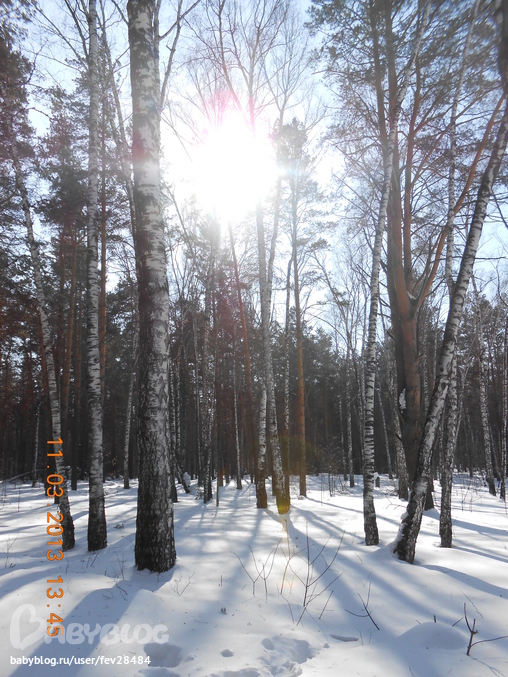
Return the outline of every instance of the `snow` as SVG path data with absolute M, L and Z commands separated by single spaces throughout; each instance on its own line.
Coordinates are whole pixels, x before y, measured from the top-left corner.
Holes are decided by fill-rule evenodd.
M 403 389 L 400 394 L 399 397 L 399 402 L 400 410 L 403 411 L 406 409 L 406 389 Z
M 41 486 L 3 484 L 0 496 L 2 568 L 0 582 L 0 674 L 18 677 L 132 675 L 147 677 L 320 677 L 333 674 L 363 677 L 508 676 L 508 638 L 476 644 L 466 656 L 470 636 L 464 617 L 464 604 L 470 625 L 479 631 L 472 641 L 491 640 L 508 634 L 508 511 L 500 500 L 490 496 L 479 478 L 456 476 L 453 495 L 454 549 L 439 548 L 439 510 L 425 512 L 414 565 L 398 561 L 391 550 L 405 506 L 394 494 L 392 483 L 381 475 L 381 488 L 375 491 L 381 546 L 367 548 L 364 543 L 361 477 L 353 490 L 334 477 L 330 496 L 328 476 L 308 477 L 308 497 L 298 501 L 298 478 L 292 480 L 292 507 L 284 524 L 277 514 L 273 497 L 267 510 L 256 510 L 254 487 L 246 482 L 239 492 L 234 481 L 221 489 L 219 508 L 181 492 L 175 509 L 176 565 L 172 571 L 160 575 L 134 569 L 134 553 L 137 488 L 124 490 L 122 481 L 106 482 L 108 548 L 91 554 L 86 549 L 88 490 L 84 482 L 70 496 L 78 544 L 57 563 L 46 559 L 46 499 Z M 45 642 L 48 585 L 46 579 L 62 577 L 61 609 L 50 608 L 64 618 L 65 642 Z M 61 658 L 93 659 L 98 664 L 46 665 L 34 662 Z

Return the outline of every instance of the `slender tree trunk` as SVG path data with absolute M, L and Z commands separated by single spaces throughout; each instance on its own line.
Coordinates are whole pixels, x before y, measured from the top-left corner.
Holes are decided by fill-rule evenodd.
M 62 431 L 64 436 L 68 437 L 70 428 L 68 424 L 68 418 L 70 387 L 71 361 L 74 325 L 76 286 L 76 270 L 77 248 L 76 235 L 73 228 L 71 230 L 71 243 L 72 248 L 71 259 L 71 272 L 69 302 L 69 307 L 67 315 L 67 328 L 62 379 Z
M 78 300 L 76 308 L 76 329 L 74 337 L 73 360 L 74 384 L 73 388 L 74 404 L 73 420 L 72 453 L 71 463 L 72 467 L 71 482 L 71 490 L 77 491 L 78 473 L 78 469 L 80 464 L 81 448 L 81 402 L 82 347 L 82 314 L 81 289 L 78 295 Z
M 351 358 L 351 348 L 348 341 L 347 349 L 345 370 L 346 369 L 345 391 L 346 413 L 346 437 L 347 459 L 347 471 L 349 475 L 349 485 L 352 489 L 355 485 L 354 470 L 352 444 L 352 412 L 351 403 L 352 399 L 351 392 L 351 368 L 350 364 Z
M 98 156 L 99 152 L 98 127 L 99 103 L 98 78 L 98 52 L 96 0 L 90 0 L 88 12 L 89 36 L 89 53 L 88 60 L 90 97 L 87 220 L 88 290 L 87 329 L 88 402 L 89 434 L 88 452 L 89 456 L 89 508 L 88 531 L 88 551 L 95 551 L 106 547 L 107 541 L 103 480 L 103 430 L 100 361 L 99 330 L 99 301 L 98 252 Z
M 258 440 L 258 455 L 257 476 L 263 478 L 263 482 L 266 475 L 267 452 L 266 433 L 267 400 L 266 386 L 263 383 L 262 387 L 259 406 L 259 417 Z M 261 507 L 258 500 L 257 508 Z
M 393 479 L 392 467 L 388 434 L 385 415 L 381 395 L 381 391 L 379 385 L 379 374 L 377 379 L 378 383 L 376 387 L 376 392 L 378 399 L 382 423 L 384 440 L 385 442 L 385 448 L 387 460 L 387 464 L 389 479 Z
M 239 434 L 238 417 L 237 394 L 236 360 L 236 336 L 234 331 L 233 336 L 233 411 L 234 421 L 235 443 L 236 457 L 237 475 L 236 480 L 237 490 L 242 490 L 242 475 L 241 458 Z
M 481 180 L 472 221 L 461 262 L 450 305 L 438 367 L 436 379 L 418 455 L 417 471 L 413 481 L 407 510 L 400 527 L 394 550 L 400 559 L 410 562 L 414 561 L 416 542 L 420 528 L 430 474 L 433 448 L 450 381 L 459 327 L 467 291 L 473 268 L 489 200 L 500 165 L 505 153 L 508 133 L 508 104 L 505 109 L 488 163 Z M 502 45 L 506 51 L 508 45 L 508 6 L 504 14 L 504 32 Z M 501 72 L 503 86 L 506 92 L 506 72 Z
M 193 315 L 193 331 L 194 353 L 195 360 L 194 365 L 194 381 L 195 391 L 194 396 L 196 412 L 196 455 L 198 463 L 198 485 L 201 486 L 203 485 L 205 470 L 205 464 L 202 446 L 202 421 L 201 412 L 200 389 L 199 373 L 198 364 L 199 360 L 198 339 L 198 328 L 195 312 Z
M 446 444 L 441 470 L 441 483 L 442 491 L 441 498 L 440 529 L 441 547 L 451 548 L 453 535 L 452 527 L 451 501 L 454 461 L 459 427 L 458 396 L 457 360 L 454 358 L 450 378 L 450 389 L 448 395 L 448 415 L 446 419 Z M 466 69 L 469 50 L 473 29 L 480 0 L 476 0 L 473 8 L 471 21 L 464 47 L 461 69 L 452 107 L 450 125 L 450 162 L 448 186 L 448 211 L 446 227 L 447 233 L 447 241 L 445 275 L 450 303 L 452 299 L 455 284 L 453 276 L 454 231 L 455 211 L 455 177 L 457 152 L 456 141 L 456 122 L 458 107 Z
M 107 276 L 106 272 L 107 258 L 107 240 L 106 227 L 107 223 L 106 216 L 107 212 L 106 193 L 106 155 L 105 132 L 105 118 L 103 109 L 102 121 L 101 158 L 101 226 L 100 230 L 101 252 L 100 285 L 99 308 L 99 339 L 100 361 L 101 397 L 101 404 L 103 409 L 104 407 L 106 388 L 106 297 L 106 288 Z
M 39 433 L 40 419 L 42 407 L 42 402 L 37 406 L 36 413 L 35 438 L 34 441 L 34 455 L 32 469 L 32 487 L 36 487 L 35 486 L 37 479 L 37 469 L 39 454 Z
M 363 466 L 364 482 L 364 525 L 367 545 L 377 545 L 379 541 L 373 497 L 374 441 L 374 393 L 376 369 L 376 343 L 379 296 L 379 283 L 381 260 L 381 252 L 394 166 L 394 153 L 399 119 L 403 100 L 406 94 L 414 64 L 417 57 L 430 10 L 430 2 L 427 0 L 421 21 L 418 28 L 412 53 L 403 73 L 402 84 L 395 100 L 390 130 L 387 141 L 384 165 L 384 175 L 379 214 L 374 244 L 370 285 L 370 307 L 367 340 L 365 350 L 365 409 Z
M 428 330 L 429 318 L 426 306 L 420 310 L 419 322 L 421 329 L 420 335 L 418 339 L 422 347 L 420 351 L 419 361 L 422 366 L 422 385 L 423 407 L 425 411 L 428 409 L 429 399 L 429 360 Z
M 126 421 L 124 443 L 123 465 L 124 485 L 124 489 L 129 489 L 129 452 L 131 432 L 132 403 L 134 386 L 136 381 L 137 369 L 138 335 L 137 327 L 134 328 L 134 339 L 132 349 L 133 362 L 129 382 L 129 386 L 126 413 Z
M 289 258 L 286 279 L 286 312 L 284 342 L 284 410 L 283 419 L 284 423 L 283 440 L 283 446 L 284 462 L 286 474 L 286 481 L 289 488 L 291 467 L 290 462 L 290 360 L 289 347 L 290 325 L 290 287 L 292 259 Z
M 180 367 L 182 348 L 182 346 L 180 346 L 175 366 L 174 392 L 175 402 L 175 436 L 177 455 L 177 467 L 181 465 L 182 461 L 182 439 L 183 441 L 181 423 L 181 390 Z M 181 472 L 181 481 L 186 493 L 190 493 L 190 488 L 184 476 L 184 472 Z M 188 470 L 186 466 L 184 470 Z
M 42 336 L 51 414 L 52 440 L 61 440 L 61 414 L 52 349 L 51 332 L 47 314 L 40 259 L 34 236 L 30 204 L 18 153 L 16 140 L 12 137 L 10 149 L 16 178 L 16 185 L 21 197 L 21 202 L 27 230 L 27 238 L 29 244 L 35 284 L 39 317 Z M 74 528 L 68 497 L 64 459 L 63 455 L 55 457 L 56 471 L 64 479 L 60 486 L 62 493 L 59 499 L 59 508 L 62 515 L 62 547 L 64 551 L 72 549 L 75 543 Z M 59 450 L 55 444 L 51 452 L 57 454 Z M 63 453 L 63 445 L 58 445 L 60 449 Z
M 247 437 L 249 441 L 251 455 L 255 472 L 256 499 L 258 508 L 267 508 L 267 498 L 265 482 L 265 476 L 258 477 L 258 436 L 256 430 L 256 424 L 254 410 L 254 401 L 252 381 L 251 365 L 247 329 L 238 268 L 233 235 L 231 224 L 229 224 L 229 231 L 235 274 L 235 280 L 238 302 L 244 351 L 244 359 L 246 395 L 246 411 L 248 420 L 247 425 Z
M 127 9 L 128 13 L 133 121 L 133 135 L 134 201 L 136 213 L 135 251 L 139 288 L 139 339 L 141 348 L 139 356 L 138 446 L 140 466 L 135 551 L 136 568 L 160 572 L 173 568 L 176 556 L 174 537 L 173 506 L 169 490 L 168 435 L 168 374 L 169 300 L 163 220 L 161 210 L 160 171 L 160 124 L 157 51 L 154 42 L 153 19 L 157 9 L 153 0 L 128 0 Z
M 452 548 L 452 525 L 451 504 L 453 473 L 454 462 L 458 431 L 457 380 L 457 367 L 456 358 L 453 361 L 448 394 L 448 415 L 446 419 L 447 436 L 446 437 L 446 445 L 442 464 L 440 481 L 442 490 L 441 497 L 440 530 L 441 547 Z
M 212 241 L 205 291 L 205 301 L 202 356 L 202 400 L 200 409 L 201 415 L 201 430 L 202 434 L 201 447 L 204 458 L 204 486 L 203 499 L 205 503 L 212 499 L 212 452 L 215 403 L 214 370 L 214 362 L 210 346 L 210 328 L 212 309 L 212 302 L 215 273 L 215 243 Z
M 270 245 L 267 272 L 267 287 L 268 307 L 271 307 L 273 282 L 273 277 L 276 249 L 279 231 L 280 209 L 282 190 L 282 178 L 278 176 L 276 184 L 274 203 L 274 211 L 273 227 Z
M 480 301 L 473 276 L 473 284 L 475 295 L 474 308 L 475 306 L 476 328 L 476 332 L 478 348 L 479 395 L 479 399 L 482 427 L 484 446 L 485 463 L 487 484 L 491 495 L 496 496 L 496 490 L 494 476 L 492 456 L 491 433 L 488 412 L 488 392 L 487 383 L 488 377 L 486 373 L 486 362 L 487 358 L 483 333 L 483 319 L 480 305 Z
M 404 500 L 408 500 L 409 492 L 408 480 L 405 456 L 402 440 L 397 395 L 396 379 L 394 366 L 390 368 L 389 381 L 390 398 L 392 415 L 394 440 L 395 453 L 398 482 L 398 498 Z
M 290 506 L 289 499 L 289 491 L 285 479 L 281 459 L 279 437 L 277 427 L 273 370 L 270 330 L 270 310 L 269 306 L 266 261 L 265 238 L 261 205 L 257 204 L 256 217 L 258 241 L 259 269 L 259 275 L 263 348 L 264 373 L 266 387 L 268 427 L 272 452 L 274 479 L 277 490 L 276 494 L 277 506 L 279 514 L 284 514 L 288 512 Z
M 176 421 L 176 409 L 177 411 L 174 378 L 174 367 L 170 354 L 168 364 L 169 407 L 168 416 L 169 422 L 170 444 L 169 452 L 170 474 L 169 480 L 170 484 L 170 493 L 173 503 L 178 502 L 178 497 L 175 478 L 179 475 L 177 468 L 178 466 L 179 450 L 177 446 Z M 183 477 L 181 479 L 183 485 Z
M 300 482 L 300 495 L 306 497 L 306 476 L 307 472 L 306 461 L 305 422 L 305 406 L 303 360 L 303 342 L 302 317 L 300 303 L 299 277 L 297 251 L 297 234 L 298 220 L 297 209 L 299 193 L 297 186 L 297 179 L 291 182 L 292 203 L 293 241 L 294 296 L 295 300 L 296 324 L 297 364 L 297 390 L 296 433 L 298 453 L 298 458 Z
M 343 477 L 344 482 L 346 482 L 348 478 L 347 466 L 347 462 L 346 451 L 345 452 L 346 445 L 344 440 L 345 430 L 343 423 L 343 398 L 339 397 L 338 407 L 339 409 L 339 416 L 341 424 L 340 427 L 340 451 L 341 469 Z
M 127 403 L 126 414 L 126 422 L 124 442 L 123 467 L 124 485 L 124 489 L 129 489 L 129 450 L 131 426 L 132 402 L 133 391 L 135 379 L 135 371 L 134 369 L 129 380 L 129 386 Z

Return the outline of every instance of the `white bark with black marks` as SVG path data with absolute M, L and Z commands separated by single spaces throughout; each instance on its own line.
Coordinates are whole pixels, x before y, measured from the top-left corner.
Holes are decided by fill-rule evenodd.
M 452 530 L 451 499 L 454 459 L 459 425 L 457 388 L 458 388 L 456 359 L 453 361 L 448 398 L 448 414 L 446 420 L 447 437 L 442 465 L 441 480 L 442 493 L 441 498 L 440 529 L 441 547 L 452 547 Z M 470 45 L 477 12 L 480 0 L 476 0 L 473 7 L 470 25 L 463 52 L 462 63 L 451 111 L 450 128 L 450 161 L 448 187 L 448 210 L 446 227 L 447 233 L 447 241 L 445 275 L 450 302 L 454 290 L 453 268 L 455 213 L 455 180 L 457 149 L 456 138 L 456 122 L 460 97 L 465 75 Z
M 447 433 L 446 444 L 443 454 L 440 482 L 442 490 L 441 495 L 440 528 L 439 530 L 441 542 L 441 547 L 451 548 L 453 535 L 452 528 L 451 501 L 455 451 L 458 434 L 457 370 L 456 359 L 453 360 L 448 396 L 448 413 L 446 419 L 446 429 Z
M 408 500 L 409 492 L 407 469 L 405 455 L 402 440 L 402 435 L 400 421 L 400 416 L 397 395 L 397 391 L 395 371 L 396 368 L 393 360 L 389 373 L 389 381 L 390 401 L 392 416 L 396 465 L 398 481 L 398 497 L 403 500 Z
M 382 423 L 384 442 L 385 440 L 385 449 L 387 461 L 387 467 L 388 471 L 389 479 L 393 479 L 392 465 L 391 460 L 390 449 L 387 426 L 386 421 L 381 394 L 381 391 L 379 385 L 379 375 L 378 373 L 377 381 L 376 392 L 378 399 Z
M 265 385 L 263 384 L 261 392 L 259 408 L 258 448 L 257 471 L 257 479 L 262 479 L 263 485 L 266 474 L 266 425 L 267 403 L 267 394 Z M 257 505 L 258 508 L 267 507 L 259 504 L 259 501 Z
M 394 551 L 400 559 L 411 563 L 414 561 L 416 544 L 421 524 L 431 469 L 433 447 L 450 383 L 458 333 L 464 305 L 490 197 L 506 148 L 508 133 L 508 104 L 505 109 L 487 167 L 483 173 L 478 193 L 473 216 L 451 301 L 438 366 L 436 379 L 418 455 L 417 468 L 411 490 L 406 514 L 401 524 L 395 543 Z
M 352 438 L 352 424 L 351 393 L 351 368 L 350 364 L 351 354 L 350 342 L 348 340 L 345 369 L 346 370 L 345 383 L 345 392 L 346 414 L 346 438 L 347 464 L 349 479 L 349 485 L 351 489 L 355 486 L 353 457 Z
M 33 231 L 33 224 L 30 203 L 18 152 L 16 139 L 12 137 L 10 150 L 15 173 L 16 185 L 21 197 L 21 204 L 24 215 L 33 270 L 37 301 L 37 307 L 41 327 L 50 403 L 52 432 L 52 440 L 61 440 L 61 419 L 60 404 L 52 349 L 51 332 L 47 313 L 40 258 Z M 55 457 L 56 472 L 63 477 L 63 482 L 60 486 L 62 490 L 62 494 L 59 499 L 59 509 L 62 515 L 63 540 L 62 547 L 63 551 L 72 549 L 75 544 L 73 519 L 72 519 L 67 489 L 64 456 Z M 64 445 L 58 445 L 50 453 L 57 453 L 58 449 L 64 450 Z M 13 133 L 12 119 L 9 130 Z
M 133 330 L 134 334 L 134 338 L 132 346 L 132 350 L 133 362 L 131 372 L 129 379 L 129 386 L 126 413 L 126 420 L 124 442 L 123 467 L 124 477 L 124 488 L 129 490 L 129 452 L 131 433 L 132 404 L 134 387 L 137 375 L 138 339 L 138 328 L 136 322 Z
M 139 452 L 139 480 L 135 551 L 136 568 L 160 572 L 171 570 L 176 560 L 173 511 L 169 483 L 169 424 L 168 359 L 169 295 L 163 222 L 161 210 L 160 169 L 160 137 L 159 80 L 153 21 L 157 9 L 154 1 L 128 0 L 127 6 L 129 27 L 130 60 L 133 115 L 133 139 L 134 199 L 136 215 L 135 249 L 139 291 L 139 340 L 141 349 L 139 356 L 138 446 Z
M 491 432 L 489 419 L 488 406 L 488 377 L 486 364 L 487 360 L 487 354 L 483 332 L 483 316 L 481 308 L 481 301 L 476 286 L 475 279 L 473 275 L 474 305 L 476 328 L 476 335 L 478 350 L 477 354 L 478 360 L 479 390 L 479 399 L 484 447 L 484 451 L 486 475 L 486 479 L 490 494 L 496 497 L 496 492 L 492 456 Z
M 99 301 L 100 287 L 98 271 L 98 174 L 99 141 L 98 136 L 99 98 L 98 67 L 98 46 L 96 0 L 89 0 L 88 16 L 89 38 L 88 64 L 90 97 L 89 114 L 88 183 L 87 208 L 87 247 L 88 269 L 87 273 L 88 295 L 87 318 L 87 359 L 88 438 L 89 504 L 88 529 L 88 551 L 97 551 L 107 546 L 107 539 L 103 479 L 103 419 L 101 387 L 99 335 Z
M 261 317 L 263 344 L 263 361 L 266 390 L 266 414 L 268 421 L 267 427 L 272 451 L 272 459 L 277 506 L 279 514 L 285 514 L 289 509 L 289 489 L 286 485 L 286 479 L 283 472 L 276 412 L 273 368 L 270 329 L 270 312 L 268 292 L 265 239 L 262 208 L 258 203 L 256 210 L 256 218 L 258 242 L 259 274 Z M 260 461 L 257 468 L 261 467 Z M 261 459 L 261 448 L 259 454 Z
M 210 347 L 211 322 L 212 310 L 213 290 L 215 274 L 215 249 L 214 234 L 212 236 L 210 255 L 205 288 L 205 302 L 203 332 L 201 400 L 200 410 L 201 416 L 201 448 L 204 459 L 204 484 L 203 499 L 205 503 L 212 499 L 212 438 L 215 407 L 214 359 Z

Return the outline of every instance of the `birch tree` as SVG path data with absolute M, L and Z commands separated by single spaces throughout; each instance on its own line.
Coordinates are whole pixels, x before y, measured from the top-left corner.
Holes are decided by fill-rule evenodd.
M 481 419 L 486 475 L 487 484 L 491 495 L 496 496 L 496 491 L 492 458 L 492 439 L 488 408 L 488 379 L 487 352 L 484 338 L 483 325 L 484 320 L 481 306 L 481 302 L 476 285 L 475 279 L 473 274 L 472 279 L 473 292 L 474 296 L 473 302 L 475 314 L 477 357 L 479 384 L 479 399 Z
M 213 312 L 213 303 L 215 279 L 216 239 L 218 231 L 217 224 L 212 222 L 210 232 L 210 249 L 208 266 L 205 283 L 205 294 L 203 326 L 202 355 L 201 354 L 202 371 L 200 411 L 201 411 L 201 449 L 203 456 L 204 471 L 203 476 L 203 501 L 206 503 L 212 499 L 212 441 L 214 422 L 216 411 L 214 374 L 216 361 L 212 352 L 211 340 L 211 324 Z
M 469 30 L 465 41 L 459 77 L 453 101 L 450 119 L 450 160 L 448 184 L 448 210 L 446 226 L 447 238 L 445 268 L 445 275 L 448 291 L 449 300 L 451 301 L 455 284 L 453 276 L 453 264 L 456 194 L 455 196 L 457 152 L 457 118 L 461 92 L 465 76 L 467 63 L 474 26 L 479 5 L 479 0 L 475 1 L 472 11 Z M 446 420 L 446 444 L 442 466 L 441 479 L 442 492 L 441 497 L 440 527 L 441 547 L 451 547 L 452 541 L 451 495 L 452 487 L 454 459 L 458 433 L 458 403 L 457 390 L 458 386 L 457 375 L 457 358 L 455 358 L 450 376 L 450 387 L 448 397 L 448 414 Z
M 90 95 L 89 120 L 88 177 L 87 218 L 88 290 L 87 327 L 88 402 L 89 428 L 89 497 L 88 550 L 93 551 L 106 547 L 107 541 L 103 479 L 103 432 L 99 332 L 99 288 L 98 265 L 98 162 L 99 150 L 98 127 L 99 105 L 97 14 L 96 0 L 90 0 L 88 8 L 89 41 L 88 60 L 89 85 Z
M 479 188 L 475 203 L 474 211 L 451 300 L 443 340 L 434 387 L 419 450 L 416 473 L 412 483 L 407 510 L 400 527 L 394 549 L 399 558 L 412 563 L 415 556 L 416 543 L 420 528 L 431 469 L 432 453 L 442 412 L 450 383 L 460 321 L 470 279 L 473 273 L 474 264 L 490 197 L 505 153 L 508 137 L 508 104 L 506 98 L 508 90 L 508 0 L 503 0 L 499 9 L 499 42 L 498 61 L 504 98 L 504 109 L 486 168 L 482 174 Z
M 160 165 L 160 103 L 158 48 L 155 43 L 154 20 L 158 9 L 154 0 L 128 0 L 127 7 L 129 26 L 130 67 L 133 114 L 133 135 L 132 150 L 134 177 L 134 200 L 136 216 L 135 250 L 139 291 L 139 320 L 140 340 L 139 371 L 138 438 L 140 465 L 135 551 L 136 568 L 160 572 L 173 568 L 176 556 L 174 537 L 173 508 L 170 491 L 168 404 L 169 292 L 167 279 L 163 221 L 161 212 Z
M 71 47 L 74 56 L 80 63 L 86 63 L 88 74 L 89 104 L 88 127 L 88 179 L 86 227 L 87 237 L 87 335 L 86 340 L 88 440 L 89 506 L 88 535 L 88 550 L 93 551 L 107 547 L 107 534 L 103 482 L 103 417 L 105 366 L 105 280 L 106 273 L 105 222 L 103 218 L 103 231 L 101 281 L 99 283 L 98 262 L 99 217 L 98 210 L 99 136 L 99 52 L 97 10 L 96 0 L 89 0 L 87 11 L 83 11 L 88 25 L 88 45 L 86 39 L 86 32 L 80 20 L 80 8 L 66 5 L 71 17 L 84 53 L 79 52 L 61 29 L 42 12 L 45 22 L 66 48 Z M 66 418 L 68 393 L 66 388 L 64 392 L 64 412 Z M 70 351 L 66 365 L 69 373 Z
M 32 210 L 20 152 L 20 137 L 26 137 L 29 132 L 26 110 L 27 99 L 25 90 L 29 71 L 28 64 L 14 48 L 7 31 L 0 37 L 3 71 L 0 76 L 0 92 L 1 118 L 0 137 L 8 150 L 14 173 L 16 191 L 19 196 L 25 224 L 33 272 L 44 357 L 51 415 L 52 440 L 62 440 L 61 412 L 52 347 L 52 333 L 48 317 L 47 304 L 43 281 L 40 253 L 34 236 Z M 74 526 L 68 496 L 63 451 L 66 445 L 64 440 L 55 459 L 56 471 L 64 480 L 54 493 L 58 501 L 62 519 L 62 547 L 64 551 L 72 549 L 75 543 Z

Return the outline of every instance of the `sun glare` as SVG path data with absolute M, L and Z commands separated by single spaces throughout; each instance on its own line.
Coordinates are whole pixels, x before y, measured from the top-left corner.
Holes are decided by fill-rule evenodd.
M 223 121 L 221 126 L 209 130 L 203 143 L 199 146 L 195 161 L 195 190 L 198 201 L 207 209 L 213 210 L 218 218 L 229 221 L 241 218 L 254 208 L 257 200 L 265 196 L 273 185 L 276 173 L 273 151 L 268 138 L 254 137 L 251 130 L 239 115 L 229 115 Z

